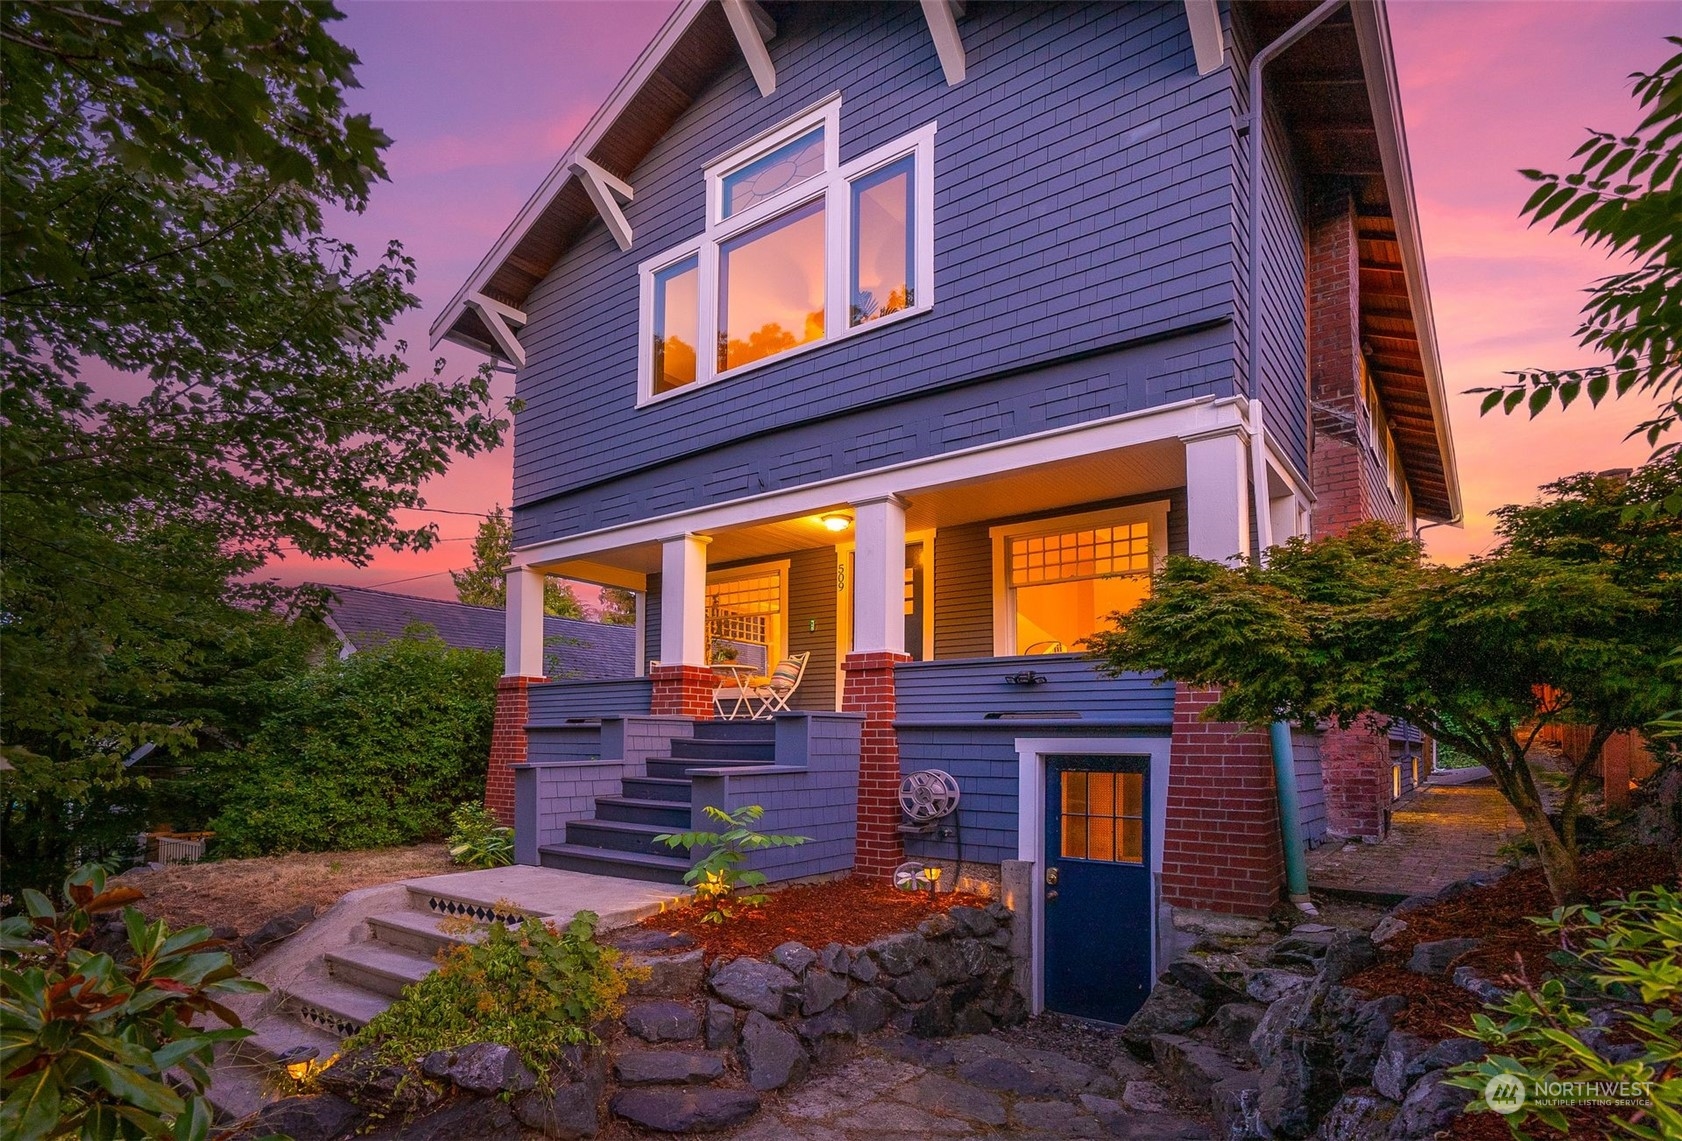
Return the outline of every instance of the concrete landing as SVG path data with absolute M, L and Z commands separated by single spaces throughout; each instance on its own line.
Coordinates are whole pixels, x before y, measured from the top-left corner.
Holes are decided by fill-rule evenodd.
M 667 885 L 532 866 L 516 865 L 507 867 L 447 874 L 405 881 L 411 895 L 424 894 L 491 908 L 500 904 L 528 914 L 543 916 L 562 926 L 581 910 L 596 912 L 602 930 L 634 923 L 687 893 Z

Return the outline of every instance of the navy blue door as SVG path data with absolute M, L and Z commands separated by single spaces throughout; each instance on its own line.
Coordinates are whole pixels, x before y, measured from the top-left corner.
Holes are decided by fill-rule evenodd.
M 1045 1005 L 1049 1010 L 1110 1023 L 1126 1022 L 1144 1001 L 1151 987 L 1151 891 L 1148 776 L 1148 756 L 1048 756 L 1046 780 L 1044 871 Z

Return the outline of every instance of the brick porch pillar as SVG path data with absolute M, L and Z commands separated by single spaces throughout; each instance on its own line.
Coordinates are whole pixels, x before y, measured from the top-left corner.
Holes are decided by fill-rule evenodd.
M 841 665 L 844 672 L 842 711 L 865 715 L 861 732 L 855 872 L 873 879 L 888 879 L 905 856 L 899 828 L 901 814 L 897 797 L 901 780 L 897 736 L 893 726 L 896 710 L 894 666 L 911 659 L 908 654 L 891 650 L 848 654 Z
M 1201 714 L 1217 700 L 1219 691 L 1178 686 L 1176 686 L 1162 874 L 1163 898 L 1182 906 L 1248 916 L 1263 916 L 1280 898 L 1284 880 L 1279 817 L 1268 735 L 1242 726 L 1201 720 Z
M 514 782 L 512 766 L 525 763 L 527 756 L 528 685 L 546 682 L 544 677 L 504 676 L 498 680 L 491 744 L 484 795 L 485 806 L 506 827 L 514 824 Z
M 1386 810 L 1391 801 L 1393 789 L 1393 765 L 1388 734 L 1378 718 L 1366 714 L 1347 729 L 1330 728 L 1321 735 L 1320 748 L 1328 832 L 1340 838 L 1382 839 L 1387 828 Z
M 650 714 L 658 716 L 686 716 L 710 720 L 714 715 L 713 693 L 718 681 L 718 675 L 708 667 L 691 665 L 662 665 L 649 670 L 652 687 Z

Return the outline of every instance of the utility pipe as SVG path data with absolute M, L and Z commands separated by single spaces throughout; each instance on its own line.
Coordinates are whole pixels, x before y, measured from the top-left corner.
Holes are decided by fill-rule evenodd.
M 1248 70 L 1249 180 L 1247 370 L 1251 439 L 1251 478 L 1259 561 L 1263 552 L 1274 544 L 1267 481 L 1265 420 L 1262 408 L 1260 353 L 1262 323 L 1260 230 L 1261 226 L 1264 113 L 1263 69 L 1268 62 L 1297 42 L 1345 4 L 1348 0 L 1327 0 L 1252 57 Z M 1300 909 L 1315 915 L 1308 888 L 1300 825 L 1300 803 L 1289 724 L 1277 720 L 1269 726 L 1289 897 Z

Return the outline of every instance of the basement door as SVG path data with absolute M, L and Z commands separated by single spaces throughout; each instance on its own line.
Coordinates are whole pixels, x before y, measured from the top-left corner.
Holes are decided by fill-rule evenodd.
M 1047 755 L 1044 850 L 1044 1001 L 1047 1009 L 1095 1021 L 1125 1023 L 1143 1003 L 1151 988 L 1151 913 L 1149 756 Z

